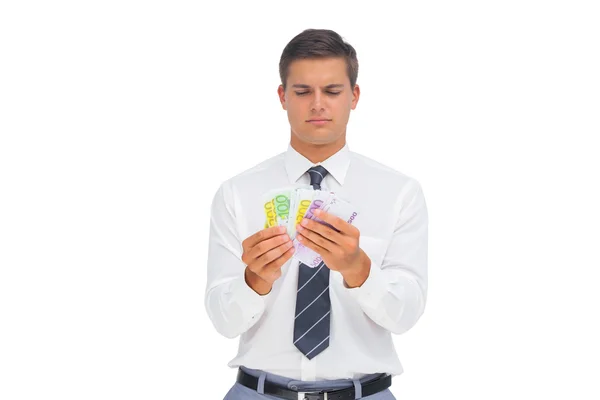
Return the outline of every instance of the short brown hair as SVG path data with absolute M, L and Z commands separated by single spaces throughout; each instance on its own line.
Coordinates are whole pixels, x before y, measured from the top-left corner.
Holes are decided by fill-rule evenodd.
M 347 73 L 353 91 L 357 80 L 359 66 L 355 49 L 348 43 L 335 31 L 324 29 L 306 29 L 295 37 L 287 44 L 282 53 L 279 64 L 279 72 L 284 91 L 286 88 L 289 66 L 294 61 L 300 59 L 319 58 L 340 57 L 344 58 L 347 68 Z

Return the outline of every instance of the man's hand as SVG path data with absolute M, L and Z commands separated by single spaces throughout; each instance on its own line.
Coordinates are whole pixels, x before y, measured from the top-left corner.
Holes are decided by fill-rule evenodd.
M 320 254 L 326 264 L 330 269 L 341 273 L 348 287 L 354 287 L 361 286 L 370 274 L 371 260 L 359 246 L 360 231 L 356 227 L 333 215 L 317 209 L 312 212 L 317 217 L 334 228 L 306 218 L 297 226 L 298 240 L 305 246 Z
M 294 251 L 293 243 L 286 232 L 286 228 L 277 226 L 261 230 L 250 236 L 242 242 L 243 252 L 241 259 L 247 266 L 245 272 L 245 279 L 247 284 L 256 292 L 261 295 L 267 294 L 271 291 L 273 283 L 282 275 L 281 268 L 289 259 L 292 255 Z

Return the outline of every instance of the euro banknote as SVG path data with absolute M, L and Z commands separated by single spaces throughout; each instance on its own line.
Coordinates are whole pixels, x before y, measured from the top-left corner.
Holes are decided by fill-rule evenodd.
M 321 255 L 299 242 L 297 238 L 296 226 L 305 218 L 307 218 L 328 226 L 336 231 L 337 229 L 314 215 L 314 210 L 321 209 L 330 214 L 337 216 L 350 224 L 354 223 L 359 213 L 356 207 L 338 196 L 334 192 L 325 190 L 315 190 L 309 185 L 287 187 L 270 191 L 263 196 L 263 210 L 265 214 L 265 228 L 276 226 L 285 226 L 288 234 L 293 241 L 295 251 L 292 257 L 313 268 L 319 266 L 322 260 Z

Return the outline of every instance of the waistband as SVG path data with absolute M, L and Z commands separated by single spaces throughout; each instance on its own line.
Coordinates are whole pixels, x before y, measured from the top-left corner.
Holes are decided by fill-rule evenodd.
M 259 378 L 263 375 L 265 375 L 265 381 L 273 383 L 277 385 L 286 387 L 293 390 L 304 391 L 318 391 L 323 390 L 323 391 L 340 389 L 355 386 L 355 381 L 362 383 L 372 380 L 382 375 L 382 373 L 369 374 L 359 379 L 352 379 L 348 378 L 344 379 L 309 381 L 296 380 L 257 369 L 248 368 L 244 366 L 238 367 L 245 372 L 255 377 Z

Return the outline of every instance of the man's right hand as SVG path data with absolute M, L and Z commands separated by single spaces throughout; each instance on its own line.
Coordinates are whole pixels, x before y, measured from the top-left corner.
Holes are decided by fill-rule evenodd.
M 260 295 L 266 295 L 271 291 L 273 283 L 282 275 L 281 268 L 290 258 L 294 251 L 293 243 L 286 231 L 285 227 L 278 226 L 261 230 L 250 236 L 242 242 L 243 251 L 242 260 L 247 266 L 245 272 L 245 278 L 247 285 Z

